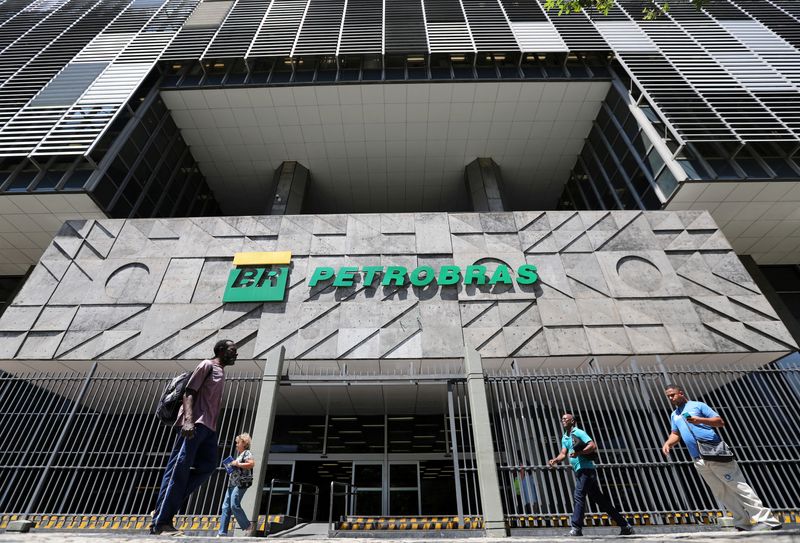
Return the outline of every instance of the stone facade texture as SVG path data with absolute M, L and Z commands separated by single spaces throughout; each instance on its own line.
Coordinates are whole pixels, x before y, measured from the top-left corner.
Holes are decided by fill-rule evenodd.
M 239 342 L 243 357 L 260 359 L 282 344 L 290 360 L 459 358 L 468 344 L 486 358 L 662 354 L 784 352 L 796 349 L 792 338 L 707 212 L 550 211 L 502 213 L 448 213 L 272 216 L 179 219 L 70 221 L 64 225 L 0 321 L 0 359 L 70 360 L 195 359 L 206 357 L 215 341 L 224 337 Z M 483 264 L 490 269 L 500 261 L 515 270 L 524 262 L 536 265 L 541 280 L 533 285 L 378 286 L 366 287 L 357 279 L 353 287 L 333 288 L 327 283 L 309 289 L 308 276 L 318 266 L 401 265 L 405 267 Z M 288 291 L 283 303 L 221 303 L 235 252 L 292 251 Z

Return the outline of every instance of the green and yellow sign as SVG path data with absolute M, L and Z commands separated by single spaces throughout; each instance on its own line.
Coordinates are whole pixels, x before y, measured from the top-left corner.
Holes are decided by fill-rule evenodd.
M 291 251 L 282 252 L 257 252 L 237 253 L 234 257 L 234 268 L 230 271 L 226 288 L 223 297 L 223 302 L 272 302 L 284 300 L 289 272 L 289 265 L 291 261 Z
M 312 288 L 320 284 L 330 281 L 330 286 L 337 288 L 354 286 L 357 276 L 362 277 L 361 284 L 368 287 L 410 285 L 420 287 L 431 285 L 448 286 L 460 283 L 467 285 L 532 285 L 538 281 L 537 267 L 531 264 L 523 264 L 516 269 L 514 274 L 507 264 L 500 263 L 490 272 L 488 267 L 480 264 L 469 265 L 463 268 L 455 265 L 443 265 L 437 270 L 430 266 L 419 266 L 412 269 L 402 266 L 344 266 L 337 268 L 320 266 L 311 271 L 308 286 Z M 291 251 L 279 252 L 259 252 L 237 253 L 234 257 L 234 268 L 230 273 L 223 298 L 223 302 L 264 302 L 284 300 L 288 280 Z

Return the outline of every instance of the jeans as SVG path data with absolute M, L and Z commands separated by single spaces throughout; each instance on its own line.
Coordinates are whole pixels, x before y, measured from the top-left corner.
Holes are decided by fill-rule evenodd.
M 241 500 L 247 489 L 235 486 L 231 486 L 227 489 L 222 507 L 220 522 L 219 534 L 227 534 L 228 528 L 230 521 L 231 511 L 236 519 L 240 529 L 245 530 L 250 526 L 250 522 L 241 506 Z
M 153 520 L 153 526 L 164 526 L 172 524 L 173 518 L 180 508 L 186 504 L 188 497 L 204 483 L 216 469 L 218 453 L 216 432 L 201 424 L 196 424 L 193 439 L 185 439 L 178 428 L 176 439 L 165 470 L 162 479 Z
M 609 499 L 601 490 L 597 481 L 596 469 L 581 469 L 576 472 L 576 484 L 574 494 L 574 509 L 571 521 L 571 526 L 578 529 L 582 528 L 587 496 L 594 502 L 615 521 L 618 526 L 623 527 L 628 525 L 626 519 L 614 508 Z

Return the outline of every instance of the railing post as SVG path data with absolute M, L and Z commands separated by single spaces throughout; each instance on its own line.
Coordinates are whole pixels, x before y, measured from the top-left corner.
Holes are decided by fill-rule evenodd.
M 465 347 L 465 367 L 467 378 L 467 386 L 474 443 L 475 458 L 478 475 L 484 524 L 487 536 L 498 537 L 505 537 L 507 534 L 501 498 L 490 423 L 485 381 L 480 354 L 473 348 Z
M 45 482 L 73 424 L 77 412 L 85 396 L 97 368 L 97 362 L 94 362 L 86 376 L 82 386 L 78 394 L 73 400 L 72 408 L 68 417 L 62 428 L 60 433 L 37 484 L 26 507 L 24 518 L 27 519 L 33 512 L 32 510 L 35 506 L 45 488 Z
M 283 346 L 270 352 L 265 362 L 259 398 L 256 409 L 255 420 L 252 437 L 251 452 L 255 461 L 253 472 L 253 492 L 246 493 L 242 501 L 242 507 L 255 526 L 257 525 L 260 506 L 264 490 L 263 482 L 267 469 L 268 458 L 274 424 L 277 400 L 285 352 Z

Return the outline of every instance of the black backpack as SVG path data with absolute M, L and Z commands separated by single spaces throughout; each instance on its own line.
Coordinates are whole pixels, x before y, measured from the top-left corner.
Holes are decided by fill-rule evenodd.
M 159 400 L 155 413 L 158 419 L 163 423 L 170 426 L 175 423 L 182 401 L 186 386 L 192 374 L 191 372 L 184 372 L 172 379 L 166 386 Z

